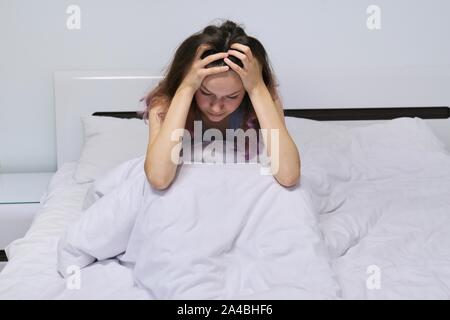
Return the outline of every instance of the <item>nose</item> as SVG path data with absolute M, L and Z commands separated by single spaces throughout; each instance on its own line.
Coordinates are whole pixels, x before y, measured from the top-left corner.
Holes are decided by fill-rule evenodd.
M 219 113 L 223 108 L 223 99 L 215 99 L 210 105 L 211 110 L 215 113 Z

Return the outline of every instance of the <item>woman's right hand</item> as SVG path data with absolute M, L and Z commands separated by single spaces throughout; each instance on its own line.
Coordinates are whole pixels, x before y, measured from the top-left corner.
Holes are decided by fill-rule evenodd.
M 185 77 L 180 85 L 180 88 L 189 88 L 194 93 L 199 89 L 205 77 L 215 74 L 228 71 L 230 66 L 225 66 L 205 68 L 205 66 L 214 61 L 228 57 L 229 54 L 226 52 L 222 52 L 210 55 L 202 59 L 201 58 L 202 54 L 207 50 L 210 49 L 210 46 L 205 44 L 198 47 L 197 51 L 196 56 L 190 68 Z

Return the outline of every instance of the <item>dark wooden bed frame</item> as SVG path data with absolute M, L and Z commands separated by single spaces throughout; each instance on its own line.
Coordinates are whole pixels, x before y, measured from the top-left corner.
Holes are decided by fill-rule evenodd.
M 6 254 L 4 250 L 0 250 L 0 262 L 4 262 L 8 261 L 7 258 Z
M 368 120 L 389 120 L 401 117 L 416 117 L 424 119 L 443 119 L 450 118 L 450 108 L 446 106 L 434 106 L 432 107 L 419 107 L 385 108 L 361 108 L 329 109 L 285 109 L 284 112 L 285 116 L 304 118 L 321 121 Z M 123 118 L 142 118 L 141 114 L 137 112 L 94 112 L 93 116 L 105 116 Z

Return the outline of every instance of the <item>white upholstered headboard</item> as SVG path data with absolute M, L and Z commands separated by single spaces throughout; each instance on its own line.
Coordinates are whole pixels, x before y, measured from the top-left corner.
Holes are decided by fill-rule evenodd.
M 90 115 L 97 111 L 141 111 L 144 105 L 138 101 L 153 87 L 157 84 L 161 77 L 145 70 L 137 71 L 59 71 L 54 73 L 55 116 L 56 120 L 56 140 L 57 164 L 58 170 L 64 162 L 78 161 L 83 143 L 83 130 L 81 120 L 82 116 Z

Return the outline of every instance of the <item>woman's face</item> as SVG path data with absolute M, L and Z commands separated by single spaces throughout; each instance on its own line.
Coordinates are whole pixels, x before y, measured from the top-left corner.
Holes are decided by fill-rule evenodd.
M 201 86 L 195 93 L 195 99 L 200 110 L 206 118 L 212 122 L 219 122 L 225 119 L 230 114 L 238 108 L 242 101 L 245 95 L 245 90 L 238 74 L 233 71 L 228 71 L 208 76 L 204 79 Z

